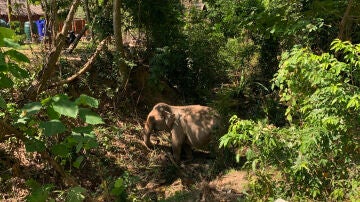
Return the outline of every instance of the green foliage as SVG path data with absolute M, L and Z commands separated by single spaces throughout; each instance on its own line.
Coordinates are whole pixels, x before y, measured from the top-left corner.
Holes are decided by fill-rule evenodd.
M 131 14 L 132 18 L 131 24 L 136 25 L 137 28 L 144 29 L 147 34 L 149 38 L 148 44 L 148 48 L 154 49 L 155 48 L 159 48 L 167 46 L 170 46 L 179 40 L 181 40 L 181 28 L 183 24 L 181 17 L 182 6 L 180 2 L 176 0 L 170 0 L 148 1 L 142 0 L 136 1 L 128 0 L 124 0 L 123 2 L 126 10 Z
M 31 191 L 30 196 L 29 194 L 26 198 L 26 201 L 31 202 L 45 202 L 49 200 L 50 191 L 55 187 L 51 184 L 47 184 L 43 186 L 42 187 L 39 183 L 32 179 L 31 179 L 26 182 L 26 183 L 29 188 L 30 186 Z
M 76 168 L 79 168 L 81 163 L 84 159 L 84 151 L 98 147 L 98 143 L 94 133 L 92 125 L 102 124 L 103 122 L 100 116 L 93 112 L 88 108 L 82 108 L 82 106 L 91 106 L 98 107 L 98 102 L 96 99 L 86 95 L 82 95 L 74 101 L 71 101 L 69 97 L 65 95 L 55 95 L 57 96 L 47 98 L 39 102 L 28 103 L 22 108 L 16 125 L 28 135 L 29 139 L 25 144 L 26 148 L 28 152 L 43 151 L 47 148 L 56 156 L 69 161 L 75 160 L 72 165 Z M 88 126 L 78 126 L 79 123 L 75 125 L 68 121 L 73 118 L 75 124 L 79 120 L 83 121 Z M 62 141 L 56 141 L 56 137 L 60 135 L 62 137 Z M 44 116 L 48 117 L 48 121 L 44 121 Z
M 15 36 L 15 32 L 11 29 L 0 27 L 0 86 L 0 90 L 6 88 L 10 88 L 14 86 L 14 78 L 22 79 L 24 78 L 28 78 L 29 76 L 28 72 L 24 69 L 19 66 L 19 64 L 26 63 L 30 62 L 28 58 L 23 54 L 13 49 L 8 50 L 4 51 L 1 47 L 14 47 L 19 46 L 10 40 Z M 0 94 L 0 108 L 6 110 L 6 102 Z
M 150 59 L 152 80 L 156 85 L 159 80 L 164 80 L 173 86 L 175 86 L 179 92 L 186 95 L 185 99 L 193 99 L 189 102 L 207 102 L 212 92 L 212 90 L 216 85 L 215 80 L 225 80 L 225 69 L 221 67 L 225 66 L 225 62 L 218 55 L 219 50 L 224 44 L 224 39 L 223 34 L 209 25 L 204 15 L 198 10 L 193 10 L 186 15 L 186 26 L 181 30 L 182 34 L 178 35 L 178 39 L 166 42 L 170 45 L 156 49 L 154 56 Z
M 84 201 L 85 197 L 86 189 L 83 188 L 79 186 L 75 187 L 71 187 L 71 188 L 67 190 L 66 202 L 80 202 Z
M 83 188 L 79 186 L 74 187 L 70 187 L 70 188 L 64 191 L 58 191 L 54 190 L 55 186 L 53 184 L 49 184 L 41 185 L 36 181 L 32 179 L 26 181 L 26 185 L 30 188 L 31 192 L 26 198 L 26 202 L 37 202 L 56 201 L 53 197 L 55 192 L 59 193 L 58 197 L 60 198 L 57 198 L 62 200 L 60 201 L 71 202 L 80 202 L 84 201 L 86 192 L 86 189 Z
M 245 120 L 234 117 L 230 120 L 231 125 L 227 134 L 220 139 L 220 147 L 234 147 L 238 148 L 237 159 L 241 155 L 246 155 L 247 161 L 246 165 L 254 176 L 251 180 L 251 191 L 249 198 L 266 200 L 279 197 L 297 200 L 359 200 L 360 160 L 358 155 L 360 146 L 358 133 L 359 123 L 359 101 L 360 93 L 359 84 L 360 45 L 352 45 L 352 43 L 335 40 L 331 45 L 338 57 L 327 53 L 316 55 L 307 49 L 296 47 L 291 52 L 283 54 L 280 68 L 273 81 L 275 87 L 280 89 L 281 101 L 287 105 L 286 115 L 291 125 L 288 127 L 280 128 L 260 122 Z
M 126 193 L 125 189 L 126 187 L 124 183 L 124 182 L 123 178 L 118 178 L 114 183 L 113 188 L 111 190 L 111 194 L 117 198 L 117 201 L 121 201 L 125 200 L 127 196 Z
M 12 21 L 11 20 L 10 25 L 17 35 L 23 34 L 24 32 L 24 27 L 20 25 L 22 25 L 20 21 Z
M 98 16 L 93 20 L 93 24 L 92 27 L 94 31 L 99 38 L 101 40 L 107 37 L 107 36 L 111 36 L 114 33 L 113 28 L 111 12 L 99 12 Z
M 86 151 L 98 147 L 97 139 L 93 129 L 95 125 L 104 123 L 101 117 L 90 109 L 99 107 L 99 101 L 92 97 L 85 95 L 81 95 L 74 101 L 66 95 L 62 94 L 51 96 L 38 102 L 33 102 L 27 103 L 21 108 L 13 103 L 7 103 L 12 101 L 0 95 L 0 116 L 10 125 L 16 130 L 23 134 L 15 136 L 24 141 L 26 152 L 49 152 L 57 159 L 61 159 L 62 164 L 69 163 L 72 167 L 79 168 L 86 157 Z M 14 83 L 19 79 L 27 78 L 30 74 L 18 65 L 31 62 L 25 55 L 13 49 L 6 50 L 0 49 L 0 89 L 1 93 L 6 88 L 10 89 L 14 87 Z M 55 201 L 49 197 L 50 193 L 54 186 L 50 184 L 42 186 L 33 180 L 29 180 L 28 185 L 32 192 L 26 197 L 27 201 Z M 66 201 L 82 201 L 86 190 L 80 187 L 73 187 L 68 190 Z M 5 46 L 14 46 L 3 40 L 7 37 L 12 37 L 14 33 L 10 30 L 5 28 L 0 28 L 0 47 Z

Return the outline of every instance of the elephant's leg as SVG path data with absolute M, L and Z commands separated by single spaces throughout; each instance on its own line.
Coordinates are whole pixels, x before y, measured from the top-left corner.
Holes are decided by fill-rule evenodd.
M 172 145 L 173 155 L 176 163 L 179 163 L 180 162 L 181 150 L 181 145 L 179 145 L 172 143 Z
M 172 133 L 172 145 L 173 155 L 176 162 L 179 163 L 180 161 L 181 152 L 182 146 L 184 142 L 184 135 L 180 132 L 173 129 L 171 133 Z
M 190 161 L 191 160 L 193 159 L 192 151 L 191 147 L 188 143 L 184 143 L 183 145 L 183 149 L 185 153 L 186 157 L 186 159 Z

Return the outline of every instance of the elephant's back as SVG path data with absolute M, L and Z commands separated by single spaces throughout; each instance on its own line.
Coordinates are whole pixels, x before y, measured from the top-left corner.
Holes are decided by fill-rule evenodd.
M 209 107 L 197 105 L 192 105 L 187 108 L 182 110 L 182 117 L 180 117 L 180 121 L 185 134 L 188 138 L 188 141 L 195 147 L 200 147 L 208 143 L 213 135 L 216 129 L 219 125 L 220 118 L 217 112 L 213 109 Z

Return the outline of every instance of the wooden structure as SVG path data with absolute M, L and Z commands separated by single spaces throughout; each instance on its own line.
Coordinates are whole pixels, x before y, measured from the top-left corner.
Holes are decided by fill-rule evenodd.
M 84 27 L 85 27 L 86 21 L 83 19 L 81 19 L 77 18 L 72 21 L 72 25 L 70 29 L 70 31 L 74 31 L 76 33 L 74 34 L 79 34 Z M 58 30 L 60 31 L 62 29 L 63 25 L 64 22 L 59 22 Z M 86 33 L 85 34 L 86 36 Z
M 26 0 L 11 0 L 12 16 L 12 21 L 19 21 L 23 23 L 24 22 L 28 21 L 28 15 L 26 7 Z M 40 5 L 30 5 L 31 16 L 33 21 L 38 20 L 43 16 L 44 16 L 44 13 Z M 7 23 L 9 21 L 8 17 L 7 0 L 0 0 L 0 19 L 4 19 Z

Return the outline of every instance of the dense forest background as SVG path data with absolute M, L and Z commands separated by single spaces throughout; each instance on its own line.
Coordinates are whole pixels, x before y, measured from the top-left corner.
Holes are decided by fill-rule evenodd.
M 205 0 L 201 1 L 173 0 L 96 0 L 26 1 L 26 5 L 42 5 L 47 29 L 45 37 L 39 42 L 35 36 L 31 44 L 24 44 L 24 33 L 20 31 L 19 23 L 11 20 L 12 1 L 7 0 L 10 28 L 0 27 L 0 184 L 0 200 L 53 201 L 214 201 L 252 200 L 271 201 L 280 198 L 291 201 L 303 200 L 318 201 L 358 201 L 360 194 L 360 121 L 360 2 L 356 0 L 232 0 Z M 148 113 L 157 102 L 165 102 L 172 105 L 202 104 L 216 108 L 221 114 L 226 129 L 215 138 L 209 150 L 217 150 L 212 157 L 200 157 L 200 166 L 175 164 L 161 152 L 164 148 L 149 150 L 141 144 L 143 123 Z M 210 185 L 210 181 L 231 170 L 246 171 L 246 188 L 233 199 L 228 198 Z M 67 38 L 74 16 L 80 13 L 88 24 L 71 45 Z M 186 188 L 166 197 L 161 188 L 173 183 L 178 177 Z M 161 144 L 169 136 L 163 133 L 154 139 Z M 157 187 L 144 183 L 156 178 Z M 63 22 L 62 28 L 58 29 L 59 22 Z

